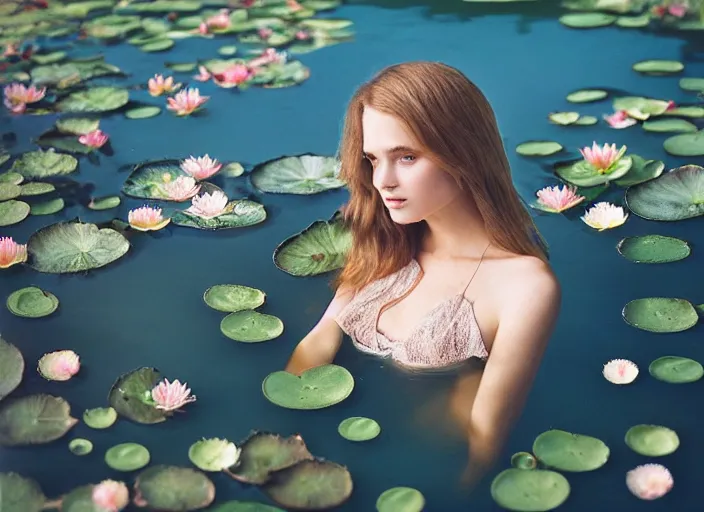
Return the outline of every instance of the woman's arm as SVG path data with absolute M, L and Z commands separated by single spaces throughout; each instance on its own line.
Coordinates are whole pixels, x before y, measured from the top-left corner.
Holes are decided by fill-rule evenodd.
M 334 317 L 348 304 L 354 293 L 339 288 L 319 322 L 314 327 L 298 344 L 287 364 L 285 371 L 298 375 L 311 368 L 332 362 L 340 347 L 343 337 L 343 333 Z

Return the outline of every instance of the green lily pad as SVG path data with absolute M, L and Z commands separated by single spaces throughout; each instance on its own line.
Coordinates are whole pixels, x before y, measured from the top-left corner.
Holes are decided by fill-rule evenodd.
M 129 119 L 142 119 L 151 118 L 159 115 L 162 110 L 159 106 L 148 105 L 146 106 L 137 107 L 129 109 L 125 113 L 125 117 Z
M 555 171 L 558 176 L 565 181 L 574 185 L 582 187 L 591 187 L 607 183 L 623 177 L 629 172 L 633 164 L 632 156 L 623 156 L 615 165 L 612 170 L 602 174 L 597 171 L 590 163 L 585 160 L 580 160 L 568 165 L 557 165 Z
M 221 170 L 219 174 L 223 176 L 233 178 L 241 176 L 244 172 L 244 168 L 241 163 L 237 162 L 232 162 L 225 165 Z
M 41 147 L 46 147 L 70 153 L 75 153 L 87 155 L 93 152 L 94 148 L 83 144 L 79 141 L 77 136 L 71 135 L 57 135 L 57 132 L 50 131 L 40 136 L 35 142 Z
M 212 286 L 206 290 L 203 297 L 205 303 L 210 307 L 218 311 L 227 312 L 236 312 L 246 310 L 252 310 L 264 304 L 267 295 L 262 291 L 258 289 L 242 285 L 223 284 Z
M 610 453 L 609 447 L 600 440 L 590 436 L 575 434 L 561 430 L 554 429 L 542 433 L 534 440 L 533 452 L 538 460 L 548 466 L 560 471 L 576 472 L 593 471 L 603 466 L 608 460 Z
M 704 78 L 685 77 L 680 79 L 679 84 L 680 88 L 686 91 L 697 92 L 704 92 Z
M 100 211 L 115 208 L 121 204 L 121 200 L 120 196 L 106 196 L 108 197 L 96 198 L 92 199 L 88 205 L 87 205 L 89 209 Z
M 252 502 L 250 501 L 246 502 L 236 500 L 230 501 L 220 504 L 209 510 L 209 512 L 285 512 L 285 511 L 277 507 L 257 502 Z
M 101 512 L 106 509 L 99 507 L 93 502 L 92 495 L 95 486 L 92 484 L 88 484 L 74 489 L 62 497 L 61 504 L 61 512 Z
M 653 180 L 627 188 L 625 197 L 626 203 L 631 212 L 647 220 L 670 221 L 678 221 L 698 217 L 704 213 L 704 168 L 693 165 L 687 165 L 672 170 Z
M 495 477 L 491 485 L 491 494 L 495 502 L 502 507 L 512 511 L 529 512 L 546 512 L 557 508 L 566 501 L 570 493 L 570 485 L 567 479 L 559 473 L 553 471 L 538 469 L 529 471 L 513 468 L 505 470 Z
M 2 400 L 15 390 L 22 381 L 25 367 L 24 359 L 20 351 L 12 344 L 4 340 L 0 336 L 0 400 Z
M 557 142 L 551 141 L 529 141 L 519 144 L 516 148 L 516 152 L 523 156 L 550 156 L 563 150 L 563 146 Z
M 639 16 L 619 16 L 616 22 L 616 25 L 623 28 L 642 28 L 647 26 L 650 24 L 651 18 L 649 12 Z
M 20 196 L 22 190 L 20 186 L 12 183 L 0 183 L 0 201 L 4 201 L 16 198 L 16 197 Z
M 100 118 L 86 117 L 74 117 L 72 118 L 63 118 L 56 121 L 56 127 L 59 132 L 74 135 L 83 135 L 99 129 Z
M 225 56 L 232 56 L 236 54 L 237 52 L 237 47 L 233 45 L 226 45 L 219 48 L 218 51 L 219 54 Z
M 554 112 L 550 114 L 549 113 L 548 118 L 552 123 L 564 126 L 570 125 L 575 123 L 579 119 L 580 115 L 578 112 Z
M 580 116 L 573 124 L 577 126 L 590 126 L 594 125 L 598 123 L 598 119 L 596 117 L 592 116 Z
M 511 464 L 514 468 L 528 470 L 535 469 L 537 465 L 537 462 L 535 458 L 531 453 L 527 452 L 516 452 L 511 458 Z
M 38 318 L 47 316 L 56 311 L 59 305 L 59 301 L 57 297 L 51 293 L 34 286 L 30 286 L 14 291 L 8 296 L 6 304 L 9 311 L 16 316 L 27 318 Z
M 338 426 L 338 433 L 344 438 L 351 441 L 367 441 L 375 438 L 380 434 L 381 430 L 380 424 L 373 419 L 359 416 L 357 417 L 349 417 L 342 421 Z
M 55 191 L 55 187 L 52 183 L 38 182 L 30 182 L 21 185 L 20 187 L 22 196 L 32 196 L 41 195 Z
M 262 192 L 292 194 L 314 194 L 329 190 L 344 187 L 344 182 L 336 177 L 338 162 L 337 158 L 308 154 L 285 157 L 260 164 L 251 171 L 251 179 L 254 186 Z
M 647 160 L 635 154 L 630 156 L 631 160 L 631 167 L 627 173 L 622 177 L 615 180 L 615 184 L 624 188 L 651 180 L 660 176 L 664 170 L 665 166 L 664 162 L 657 160 Z
M 51 215 L 59 212 L 65 208 L 65 201 L 61 198 L 55 198 L 49 200 L 37 203 L 32 204 L 30 208 L 30 215 Z
M 658 297 L 651 297 L 632 300 L 623 308 L 622 315 L 626 323 L 636 328 L 655 333 L 672 333 L 684 331 L 693 327 L 698 323 L 698 313 L 691 303 L 685 299 Z
M 641 120 L 647 119 L 651 116 L 658 116 L 666 113 L 670 105 L 667 101 L 637 96 L 627 96 L 614 99 L 612 104 L 615 111 L 625 110 L 631 117 Z
M 74 156 L 66 154 L 56 153 L 53 148 L 46 150 L 38 150 L 25 153 L 19 158 L 13 162 L 11 171 L 21 174 L 24 178 L 31 179 L 39 179 L 54 176 L 60 176 L 72 173 L 77 169 L 78 161 Z
M 0 227 L 5 226 L 13 225 L 18 223 L 25 219 L 29 215 L 30 209 L 30 205 L 22 201 L 16 200 L 10 200 L 0 203 Z
M 61 222 L 43 228 L 31 235 L 28 241 L 28 253 L 32 259 L 30 266 L 39 272 L 54 273 L 75 273 L 103 267 L 119 259 L 128 252 L 130 245 L 126 238 L 117 231 L 107 228 L 100 229 L 96 224 L 76 222 Z
M 145 424 L 153 424 L 165 421 L 167 414 L 163 411 L 145 403 L 141 400 L 145 393 L 150 392 L 163 378 L 156 368 L 142 367 L 121 376 L 114 383 L 109 393 L 108 399 L 111 406 L 116 410 L 118 414 L 138 423 Z
M 24 181 L 24 177 L 20 174 L 16 172 L 6 172 L 0 175 L 0 183 L 6 183 L 16 185 L 18 185 Z
M 83 422 L 89 427 L 95 429 L 106 429 L 113 425 L 117 419 L 117 411 L 112 407 L 103 407 L 99 408 L 88 409 L 83 412 Z
M 642 424 L 631 427 L 627 432 L 625 436 L 625 442 L 632 450 L 641 455 L 652 457 L 664 456 L 673 453 L 679 447 L 680 441 L 676 431 L 663 426 Z
M 379 496 L 376 502 L 376 510 L 379 512 L 421 512 L 425 506 L 425 499 L 422 493 L 416 489 L 408 487 L 395 487 L 386 490 Z
M 568 94 L 566 98 L 568 102 L 577 103 L 584 103 L 598 101 L 603 99 L 608 96 L 608 92 L 603 90 L 595 89 L 582 89 Z
M 230 201 L 225 208 L 224 213 L 212 218 L 203 218 L 185 211 L 178 211 L 173 214 L 171 218 L 172 223 L 179 226 L 187 227 L 206 230 L 214 230 L 240 228 L 249 227 L 266 221 L 267 214 L 264 206 L 257 202 L 246 199 L 240 199 L 238 200 Z M 206 182 L 200 190 L 204 191 L 206 186 L 215 187 Z
M 0 473 L 0 507 L 8 512 L 38 512 L 42 511 L 47 499 L 43 493 L 40 486 L 33 480 L 22 476 L 16 473 L 11 472 L 7 473 Z
M 677 132 L 688 133 L 697 132 L 697 126 L 690 122 L 682 119 L 658 119 L 652 120 L 645 121 L 642 125 L 643 129 L 647 131 L 659 133 L 670 132 Z
M 308 369 L 298 377 L 286 371 L 277 371 L 269 374 L 263 382 L 262 389 L 264 396 L 272 403 L 284 408 L 310 410 L 330 407 L 344 400 L 352 393 L 354 386 L 354 379 L 350 372 L 341 366 L 329 364 Z
M 131 11 L 141 13 L 163 13 L 176 12 L 178 13 L 199 11 L 202 7 L 202 2 L 194 0 L 157 0 L 147 3 L 132 3 L 119 10 Z
M 81 456 L 87 455 L 91 453 L 93 449 L 93 443 L 89 440 L 81 438 L 75 438 L 70 441 L 68 445 L 69 449 L 74 455 Z
M 104 457 L 107 465 L 111 468 L 117 471 L 128 472 L 137 470 L 142 468 L 149 464 L 150 460 L 150 454 L 147 448 L 140 444 L 128 442 L 129 443 L 123 443 L 113 446 L 107 450 Z
M 663 356 L 651 362 L 649 366 L 649 373 L 658 380 L 673 384 L 690 383 L 698 381 L 704 376 L 704 368 L 699 362 L 692 359 L 678 356 Z
M 174 41 L 168 38 L 164 37 L 160 37 L 160 38 L 152 40 L 143 45 L 139 46 L 140 50 L 147 52 L 159 52 L 167 50 L 174 46 Z
M 291 466 L 303 460 L 312 459 L 313 457 L 308 450 L 304 441 L 300 435 L 292 435 L 288 437 L 283 437 L 279 435 L 265 432 L 253 432 L 241 445 L 241 451 L 238 465 L 229 469 L 228 474 L 233 478 L 241 482 L 257 485 L 265 483 L 274 472 Z
M 284 330 L 283 322 L 277 317 L 250 310 L 242 310 L 230 314 L 223 318 L 220 325 L 221 332 L 227 337 L 236 341 L 249 343 L 266 341 L 274 339 L 280 336 Z
M 119 109 L 124 106 L 129 102 L 129 91 L 115 87 L 96 87 L 85 90 L 72 93 L 68 96 L 57 103 L 57 110 L 65 112 L 74 112 L 78 113 L 89 112 L 107 112 Z
M 0 446 L 23 446 L 49 443 L 62 437 L 79 421 L 70 415 L 70 405 L 62 398 L 44 394 L 34 394 L 14 399 L 3 403 L 0 407 Z
M 235 444 L 224 439 L 213 438 L 211 439 L 203 439 L 192 444 L 189 450 L 188 455 L 190 460 L 195 466 L 204 471 L 217 472 L 236 465 L 240 457 L 240 450 Z
M 198 64 L 194 62 L 180 63 L 170 62 L 166 62 L 164 66 L 176 72 L 184 72 L 186 73 L 194 71 L 197 68 Z M 193 28 L 197 28 L 198 24 L 197 22 Z
M 329 221 L 318 220 L 314 222 L 301 232 L 288 238 L 278 245 L 274 252 L 273 257 L 276 267 L 289 274 L 297 277 L 319 275 L 342 268 L 347 253 L 351 245 L 352 239 L 351 232 L 345 226 L 341 216 L 336 215 Z
M 564 25 L 571 28 L 577 28 L 581 29 L 602 27 L 610 25 L 616 21 L 617 17 L 613 15 L 604 13 L 593 12 L 591 13 L 579 13 L 567 14 L 560 17 L 559 21 Z
M 618 252 L 625 258 L 636 263 L 645 263 L 649 264 L 660 263 L 668 263 L 682 260 L 688 257 L 691 253 L 691 248 L 687 242 L 678 238 L 660 235 L 644 235 L 624 238 L 618 243 L 617 248 Z
M 704 130 L 697 131 L 699 132 L 678 134 L 667 139 L 663 142 L 663 146 L 666 152 L 674 156 L 689 157 L 695 157 L 704 156 Z
M 633 70 L 643 74 L 658 75 L 664 75 L 677 73 L 683 70 L 684 66 L 681 62 L 672 60 L 659 60 L 647 60 L 638 62 L 633 65 Z
M 700 118 L 704 117 L 704 107 L 694 106 L 677 106 L 679 107 L 672 108 L 664 112 L 663 115 L 670 116 L 675 116 L 695 118 Z
M 204 473 L 188 468 L 163 465 L 158 465 L 142 471 L 137 477 L 134 487 L 137 496 L 135 500 L 136 504 L 154 510 L 179 512 L 180 511 L 192 511 L 204 508 L 211 504 L 215 498 L 216 489 L 213 483 Z
M 346 467 L 328 460 L 311 459 L 301 461 L 294 465 L 276 472 L 271 477 L 261 488 L 275 502 L 285 508 L 299 510 L 328 510 L 341 505 L 350 497 L 353 489 L 353 482 L 350 474 Z

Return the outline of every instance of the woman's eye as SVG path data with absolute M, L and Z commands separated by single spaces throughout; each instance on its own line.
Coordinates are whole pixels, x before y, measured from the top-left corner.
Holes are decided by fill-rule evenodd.
M 401 158 L 404 162 L 409 163 L 415 161 L 415 159 L 416 157 L 412 155 L 406 155 Z

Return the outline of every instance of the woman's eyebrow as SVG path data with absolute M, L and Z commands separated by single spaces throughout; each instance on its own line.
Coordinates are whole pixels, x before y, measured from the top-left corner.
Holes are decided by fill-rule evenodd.
M 407 146 L 403 145 L 397 145 L 386 151 L 387 154 L 399 153 L 404 152 L 412 152 L 416 151 Z M 367 157 L 374 156 L 371 152 L 363 151 L 363 156 Z

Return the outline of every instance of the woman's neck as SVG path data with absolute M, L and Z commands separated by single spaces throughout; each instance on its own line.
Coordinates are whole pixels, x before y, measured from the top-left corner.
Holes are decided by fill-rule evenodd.
M 478 258 L 485 250 L 490 238 L 480 213 L 474 204 L 458 199 L 432 215 L 425 219 L 425 228 L 421 243 L 420 250 L 441 259 L 451 259 Z

